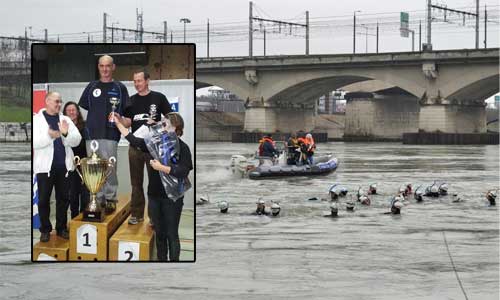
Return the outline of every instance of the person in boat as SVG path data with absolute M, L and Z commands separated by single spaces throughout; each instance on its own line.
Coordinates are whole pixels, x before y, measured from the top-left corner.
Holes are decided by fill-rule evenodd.
M 257 215 L 269 215 L 269 211 L 268 213 L 265 209 L 265 204 L 264 200 L 260 199 L 256 202 L 257 206 L 256 210 L 254 214 Z
M 273 158 L 277 156 L 278 154 L 277 150 L 275 148 L 275 143 L 273 139 L 272 138 L 271 134 L 267 134 L 269 135 L 264 135 L 262 139 L 259 142 L 259 156 L 269 157 Z
M 313 138 L 311 134 L 309 132 L 306 136 L 306 146 L 307 144 L 306 153 L 306 157 L 307 161 L 311 166 L 313 163 L 313 157 L 316 146 Z
M 496 201 L 497 193 L 493 190 L 491 190 L 487 192 L 486 197 L 490 204 L 490 206 L 494 206 L 496 205 Z
M 290 165 L 295 165 L 299 159 L 300 157 L 300 146 L 299 146 L 296 133 L 292 133 L 290 137 L 287 142 L 288 155 L 287 160 L 287 164 Z
M 299 153 L 298 165 L 302 165 L 306 163 L 307 163 L 307 148 L 308 150 L 307 141 L 305 137 L 306 136 L 299 136 L 297 140 L 300 152 Z
M 220 209 L 220 213 L 222 213 L 226 214 L 228 211 L 229 205 L 227 201 L 222 201 L 218 202 L 218 208 Z

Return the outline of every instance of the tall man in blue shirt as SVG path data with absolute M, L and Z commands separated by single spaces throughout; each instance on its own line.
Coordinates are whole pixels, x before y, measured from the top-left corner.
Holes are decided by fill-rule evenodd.
M 113 109 L 112 103 L 115 102 L 114 111 L 121 116 L 130 104 L 128 92 L 125 86 L 120 82 L 113 79 L 113 73 L 116 67 L 111 56 L 107 55 L 102 55 L 98 61 L 98 68 L 100 79 L 89 83 L 83 92 L 78 105 L 88 111 L 86 123 L 85 134 L 87 153 L 91 154 L 90 144 L 91 140 L 97 140 L 99 147 L 96 154 L 101 158 L 108 159 L 112 156 L 117 157 L 117 147 L 121 135 L 116 126 L 112 123 L 113 119 L 111 116 Z M 118 182 L 115 165 L 105 184 L 97 196 L 102 205 L 106 207 L 106 213 L 112 213 L 116 208 Z M 131 125 L 124 119 L 122 119 L 123 124 L 127 127 Z

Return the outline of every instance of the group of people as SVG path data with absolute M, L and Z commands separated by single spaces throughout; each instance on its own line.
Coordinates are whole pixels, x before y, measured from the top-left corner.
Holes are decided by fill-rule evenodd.
M 293 133 L 286 142 L 287 152 L 287 165 L 302 165 L 306 164 L 313 165 L 313 157 L 316 147 L 312 134 L 300 132 L 299 134 Z M 259 149 L 258 153 L 260 157 L 265 157 L 276 158 L 279 154 L 279 152 L 276 148 L 276 144 L 271 134 L 266 134 L 259 142 Z
M 150 223 L 154 230 L 157 246 L 157 256 L 160 261 L 179 261 L 180 243 L 178 230 L 183 204 L 183 197 L 176 199 L 169 198 L 161 181 L 160 172 L 182 179 L 186 178 L 193 167 L 190 148 L 179 138 L 179 150 L 171 160 L 159 161 L 154 159 L 145 144 L 143 131 L 156 124 L 162 124 L 162 129 L 167 132 L 175 132 L 177 139 L 183 135 L 184 121 L 180 114 L 171 111 L 171 106 L 165 95 L 149 89 L 150 75 L 146 70 L 139 70 L 133 74 L 133 82 L 137 93 L 130 97 L 124 84 L 112 78 L 116 67 L 111 56 L 103 54 L 98 61 L 99 80 L 90 82 L 84 90 L 78 102 L 66 102 L 61 114 L 62 98 L 58 92 L 52 91 L 45 96 L 45 108 L 39 111 L 33 118 L 33 168 L 38 183 L 41 242 L 49 242 L 52 225 L 49 219 L 50 213 L 50 198 L 53 187 L 55 189 L 56 209 L 56 235 L 69 240 L 67 225 L 67 211 L 70 206 L 72 219 L 85 209 L 89 199 L 89 193 L 75 170 L 73 161 L 75 155 L 83 158 L 91 154 L 90 142 L 95 139 L 98 143 L 96 154 L 103 159 L 117 156 L 117 146 L 122 134 L 130 143 L 128 154 L 132 189 L 131 200 L 131 216 L 128 221 L 132 226 L 144 221 L 145 198 L 143 188 L 144 165 L 148 174 L 148 212 Z M 115 165 L 103 188 L 97 193 L 97 199 L 108 215 L 116 209 L 118 183 Z M 87 110 L 86 122 L 83 119 L 80 108 Z
M 301 165 L 306 164 L 313 165 L 313 157 L 316 147 L 312 134 L 308 133 L 306 134 L 302 133 L 297 134 L 293 133 L 290 137 L 287 142 L 288 155 L 287 160 L 287 165 Z

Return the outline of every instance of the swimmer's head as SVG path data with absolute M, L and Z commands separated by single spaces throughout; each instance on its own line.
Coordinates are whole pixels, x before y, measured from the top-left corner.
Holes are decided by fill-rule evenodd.
M 220 210 L 221 213 L 227 213 L 228 211 L 229 205 L 227 201 L 220 201 L 218 204 L 218 206 Z
M 496 204 L 496 199 L 497 195 L 496 191 L 492 190 L 491 190 L 487 192 L 486 197 L 490 204 L 490 205 L 495 206 Z
M 330 208 L 332 217 L 333 216 L 337 216 L 338 214 L 338 207 L 337 203 L 333 202 L 335 203 L 331 203 Z
M 273 203 L 271 206 L 271 212 L 273 216 L 278 216 L 280 212 L 281 209 L 279 204 L 277 203 Z

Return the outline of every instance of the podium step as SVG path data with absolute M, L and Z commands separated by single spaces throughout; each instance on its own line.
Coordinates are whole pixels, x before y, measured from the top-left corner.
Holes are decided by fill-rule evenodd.
M 149 218 L 145 218 L 143 222 L 133 225 L 128 224 L 129 217 L 118 229 L 111 238 L 109 242 L 109 261 L 150 261 L 153 259 L 154 239 L 154 232 L 149 224 Z
M 81 213 L 76 217 L 70 221 L 69 261 L 108 261 L 108 242 L 110 238 L 127 217 L 130 213 L 130 195 L 118 196 L 118 201 L 116 209 L 112 214 L 106 216 L 103 222 L 91 222 L 82 220 L 83 214 Z
M 33 254 L 32 261 L 48 261 L 52 260 L 63 261 L 68 261 L 69 245 L 69 240 L 64 239 L 56 235 L 55 231 L 51 232 L 50 240 L 47 242 L 38 242 L 34 245 L 33 250 Z

